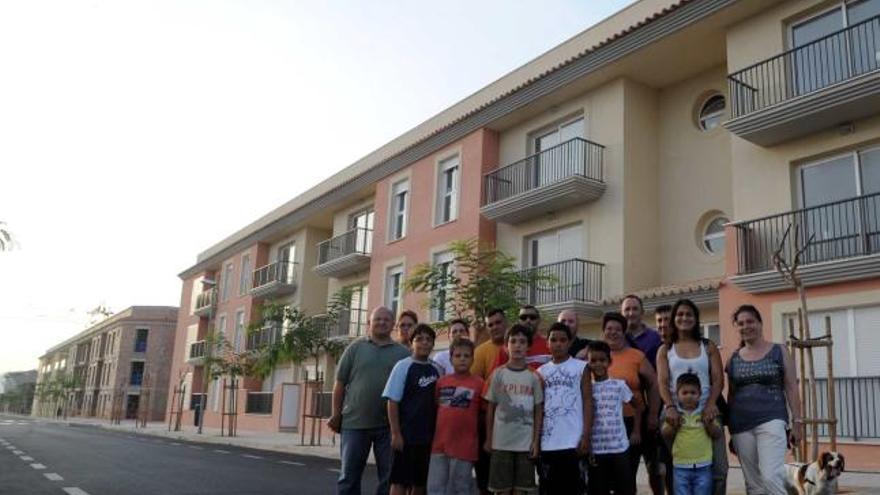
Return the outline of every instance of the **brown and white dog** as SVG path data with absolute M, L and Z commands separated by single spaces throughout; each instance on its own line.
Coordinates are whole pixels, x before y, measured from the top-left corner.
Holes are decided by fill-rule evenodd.
M 790 495 L 834 495 L 837 491 L 838 479 L 845 468 L 845 460 L 843 455 L 834 451 L 821 453 L 816 461 L 808 464 L 785 464 L 785 483 L 787 491 Z

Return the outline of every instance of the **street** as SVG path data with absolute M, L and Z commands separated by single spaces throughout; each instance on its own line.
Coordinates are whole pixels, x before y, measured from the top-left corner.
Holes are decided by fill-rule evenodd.
M 0 415 L 0 494 L 52 494 L 89 495 L 140 494 L 324 494 L 334 493 L 339 464 L 334 460 L 183 441 L 176 441 L 128 432 L 110 431 L 94 427 L 42 422 L 34 419 Z M 364 494 L 375 489 L 375 468 L 368 465 L 364 478 Z

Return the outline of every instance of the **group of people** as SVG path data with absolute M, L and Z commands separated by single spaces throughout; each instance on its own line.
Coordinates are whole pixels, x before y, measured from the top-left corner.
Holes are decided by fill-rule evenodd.
M 369 334 L 349 345 L 338 363 L 330 428 L 341 434 L 342 468 L 338 483 L 339 494 L 361 494 L 361 477 L 371 449 L 375 459 L 379 482 L 376 494 L 472 494 L 477 488 L 481 493 L 602 494 L 636 494 L 636 474 L 643 458 L 653 494 L 726 494 L 728 448 L 740 458 L 748 494 L 784 494 L 783 468 L 786 449 L 802 439 L 802 424 L 793 361 L 785 348 L 764 338 L 760 312 L 750 304 L 739 307 L 732 317 L 741 342 L 724 367 L 717 345 L 702 337 L 698 306 L 688 299 L 654 309 L 656 330 L 645 325 L 642 300 L 633 294 L 623 299 L 620 312 L 609 312 L 602 316 L 601 340 L 579 338 L 577 313 L 563 310 L 555 322 L 543 328 L 539 311 L 534 306 L 521 306 L 516 323 L 509 326 L 504 309 L 490 310 L 484 322 L 489 339 L 475 346 L 467 322 L 458 319 L 449 323 L 450 348 L 434 354 L 435 332 L 431 326 L 419 323 L 415 312 L 405 311 L 396 320 L 388 308 L 377 308 L 371 315 Z M 721 396 L 727 377 L 728 398 Z M 728 446 L 725 426 L 732 437 Z

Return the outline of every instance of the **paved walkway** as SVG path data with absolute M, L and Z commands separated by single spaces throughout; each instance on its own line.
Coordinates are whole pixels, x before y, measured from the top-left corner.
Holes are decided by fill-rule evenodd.
M 291 433 L 242 431 L 235 437 L 220 436 L 220 430 L 216 428 L 204 428 L 202 434 L 198 434 L 194 426 L 184 426 L 181 431 L 168 431 L 168 423 L 150 422 L 146 428 L 137 428 L 132 420 L 123 421 L 120 425 L 113 425 L 107 420 L 74 417 L 63 421 L 47 418 L 38 418 L 43 421 L 57 422 L 81 425 L 89 425 L 102 428 L 123 430 L 135 433 L 184 440 L 235 446 L 332 459 L 339 459 L 339 446 L 333 444 L 333 438 L 324 437 L 322 446 L 300 445 L 300 434 Z M 880 494 L 880 473 L 846 472 L 841 480 L 841 493 Z M 741 469 L 732 466 L 728 476 L 728 495 L 745 494 L 744 484 Z M 639 493 L 650 494 L 644 469 L 640 469 L 638 478 Z

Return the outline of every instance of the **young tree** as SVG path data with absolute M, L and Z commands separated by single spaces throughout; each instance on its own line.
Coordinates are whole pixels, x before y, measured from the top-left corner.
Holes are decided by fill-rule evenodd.
M 451 242 L 450 249 L 453 255 L 453 266 L 424 263 L 416 266 L 412 274 L 405 282 L 405 290 L 427 294 L 427 306 L 433 309 L 444 308 L 446 313 L 453 318 L 461 318 L 470 322 L 477 332 L 477 338 L 485 334 L 484 324 L 486 315 L 492 308 L 504 308 L 510 318 L 514 317 L 518 308 L 525 300 L 526 288 L 537 285 L 552 286 L 556 283 L 554 278 L 535 271 L 523 271 L 518 268 L 514 258 L 490 246 L 471 239 Z
M 6 223 L 0 220 L 0 252 L 7 251 L 11 251 L 15 246 L 15 242 L 12 235 L 9 230 L 5 227 Z

